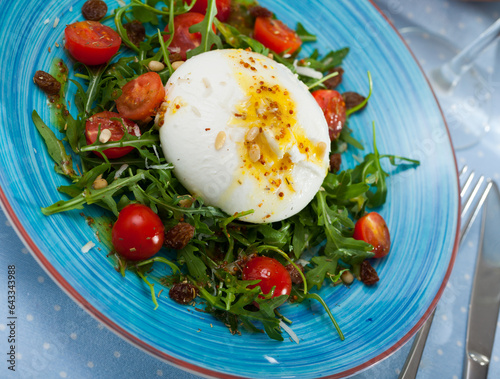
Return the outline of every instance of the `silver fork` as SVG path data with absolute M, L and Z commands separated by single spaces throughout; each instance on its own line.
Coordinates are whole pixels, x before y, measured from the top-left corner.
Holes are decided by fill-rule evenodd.
M 481 176 L 475 180 L 475 174 L 473 171 L 469 172 L 468 166 L 464 166 L 460 172 L 461 186 L 460 196 L 462 205 L 461 212 L 461 227 L 459 235 L 459 243 L 461 243 L 468 232 L 479 213 L 485 201 L 492 186 L 491 180 Z M 421 359 L 435 312 L 434 310 L 417 334 L 415 338 L 410 351 L 398 379 L 412 379 L 416 378 Z

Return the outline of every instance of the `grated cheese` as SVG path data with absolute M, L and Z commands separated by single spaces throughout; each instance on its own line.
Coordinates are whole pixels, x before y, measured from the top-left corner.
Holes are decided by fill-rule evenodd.
M 95 243 L 91 241 L 89 241 L 81 248 L 81 252 L 84 253 L 88 253 L 94 246 L 95 248 Z
M 128 168 L 128 164 L 123 164 L 117 171 L 115 174 L 114 179 L 116 179 L 120 177 L 124 171 Z
M 280 319 L 279 326 L 282 328 L 286 331 L 293 340 L 295 342 L 298 344 L 299 344 L 299 340 L 297 336 L 293 330 L 281 320 Z

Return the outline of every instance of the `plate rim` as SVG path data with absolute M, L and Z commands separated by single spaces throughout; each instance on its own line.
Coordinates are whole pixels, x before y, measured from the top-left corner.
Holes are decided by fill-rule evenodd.
M 243 376 L 235 375 L 209 369 L 174 357 L 150 345 L 136 337 L 113 321 L 92 305 L 55 269 L 32 239 L 15 212 L 0 184 L 0 205 L 16 233 L 38 263 L 58 286 L 77 304 L 82 308 L 92 317 L 103 324 L 116 335 L 143 351 L 169 364 L 186 371 L 200 375 L 224 378 L 242 378 Z M 326 376 L 326 378 L 341 378 L 353 375 L 365 370 L 393 354 L 413 337 L 431 315 L 440 299 L 453 269 L 459 246 L 459 233 L 461 225 L 460 211 L 461 207 L 461 199 L 458 195 L 458 213 L 455 238 L 449 263 L 441 285 L 428 308 L 414 326 L 398 341 L 381 353 L 369 360 L 363 363 L 344 371 Z M 456 186 L 460 189 L 457 160 L 448 126 L 440 105 L 430 83 L 417 59 L 402 36 L 387 16 L 373 0 L 367 2 L 376 9 L 405 45 L 419 68 L 429 87 L 440 112 L 447 134 L 455 167 Z

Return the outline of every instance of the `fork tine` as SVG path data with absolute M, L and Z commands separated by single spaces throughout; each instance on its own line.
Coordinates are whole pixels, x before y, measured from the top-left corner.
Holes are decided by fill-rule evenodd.
M 464 165 L 461 170 L 459 174 L 459 177 L 462 177 L 468 170 L 468 165 Z
M 475 205 L 469 216 L 466 221 L 462 226 L 460 231 L 459 242 L 460 244 L 469 230 L 472 224 L 476 218 L 480 211 L 493 185 L 492 181 L 489 179 L 487 179 L 487 184 L 479 200 Z M 477 184 L 473 192 L 475 197 L 476 192 L 477 194 L 476 187 L 478 191 L 479 189 Z M 464 211 L 462 214 L 462 219 L 464 216 Z M 482 176 L 481 179 L 485 179 Z M 471 200 L 471 197 L 468 199 Z
M 463 185 L 460 193 L 460 197 L 463 198 L 468 190 L 474 178 L 475 174 L 474 172 L 471 172 Z M 465 172 L 464 173 L 465 175 Z
M 484 180 L 484 176 L 480 176 L 476 183 L 476 184 L 473 189 L 470 193 L 463 205 L 461 213 L 461 217 L 463 218 L 471 206 L 479 191 L 482 185 Z M 465 186 L 466 185 L 470 185 L 470 183 L 466 183 L 464 186 L 464 189 L 461 191 L 464 192 L 465 188 Z M 461 197 L 463 197 L 462 195 L 461 193 Z M 474 174 L 473 172 L 472 175 Z M 465 197 L 465 192 L 464 195 Z

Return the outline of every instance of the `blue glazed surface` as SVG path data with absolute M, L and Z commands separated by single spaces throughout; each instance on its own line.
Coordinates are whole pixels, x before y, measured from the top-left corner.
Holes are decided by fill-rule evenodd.
M 322 52 L 350 45 L 351 51 L 343 66 L 346 72 L 341 90 L 367 93 L 367 71 L 371 72 L 374 83 L 374 93 L 366 110 L 353 116 L 349 122 L 355 137 L 363 141 L 367 152 L 372 150 L 372 121 L 376 124 L 378 151 L 422 160 L 419 168 L 397 173 L 387 164 L 385 168 L 392 174 L 388 181 L 390 193 L 386 205 L 378 210 L 386 219 L 392 232 L 393 248 L 389 257 L 374 263 L 382 281 L 370 289 L 357 283 L 350 287 L 324 287 L 320 293 L 330 306 L 346 337 L 344 342 L 340 341 L 327 316 L 318 304 L 289 305 L 281 308 L 282 313 L 294 321 L 293 328 L 301 343 L 271 341 L 264 335 L 232 336 L 225 327 L 208 315 L 175 304 L 163 295 L 159 300 L 160 307 L 154 312 L 149 293 L 140 280 L 131 275 L 122 278 L 112 267 L 112 263 L 106 256 L 106 243 L 101 244 L 78 211 L 45 217 L 39 209 L 62 198 L 55 188 L 66 181 L 54 173 L 53 164 L 31 121 L 31 112 L 35 108 L 47 123 L 50 118 L 45 96 L 33 85 L 32 76 L 37 69 L 48 70 L 54 57 L 66 57 L 62 44 L 64 26 L 80 18 L 79 10 L 83 2 L 0 1 L 2 27 L 0 37 L 4 42 L 1 60 L 0 157 L 0 184 L 6 209 L 34 254 L 53 277 L 84 307 L 120 334 L 160 357 L 208 374 L 256 377 L 315 377 L 350 374 L 384 357 L 407 339 L 435 301 L 450 268 L 458 220 L 458 191 L 454 157 L 441 114 L 427 83 L 404 44 L 375 8 L 366 1 L 332 2 L 328 9 L 319 1 L 261 1 L 291 26 L 300 20 L 309 31 L 318 35 L 318 42 L 306 49 L 318 48 Z M 363 152 L 349 151 L 344 158 L 344 167 L 350 167 Z M 80 247 L 90 240 L 103 247 L 82 255 Z M 100 217 L 102 211 L 89 207 L 84 210 L 86 216 Z M 44 19 L 60 18 L 59 25 L 44 24 Z

